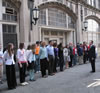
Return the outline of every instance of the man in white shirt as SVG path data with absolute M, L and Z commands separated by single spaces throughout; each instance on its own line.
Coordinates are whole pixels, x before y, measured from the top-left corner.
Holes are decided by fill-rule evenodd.
M 0 47 L 0 84 L 4 83 L 2 82 L 3 72 L 3 51 L 1 49 L 1 44 Z

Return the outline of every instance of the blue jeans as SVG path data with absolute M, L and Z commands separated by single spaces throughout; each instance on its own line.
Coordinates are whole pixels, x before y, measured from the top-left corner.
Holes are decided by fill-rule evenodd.
M 75 54 L 73 58 L 73 65 L 76 65 L 77 61 L 77 54 Z
M 36 55 L 36 59 L 35 66 L 35 72 L 40 71 L 40 60 L 39 55 Z
M 30 80 L 34 80 L 34 69 L 30 69 L 32 70 L 29 70 L 29 78 Z

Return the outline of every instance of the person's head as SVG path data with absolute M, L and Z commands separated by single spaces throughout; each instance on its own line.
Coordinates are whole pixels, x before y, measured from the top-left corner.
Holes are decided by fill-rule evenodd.
M 51 39 L 49 42 L 50 47 L 51 46 L 53 46 L 53 41 Z
M 9 43 L 7 47 L 7 50 L 10 56 L 14 53 L 14 45 L 11 43 Z
M 70 46 L 66 45 L 65 48 L 68 48 Z
M 62 48 L 63 47 L 61 42 L 58 46 L 58 48 Z
M 57 43 L 54 43 L 53 46 L 56 47 L 57 47 Z
M 69 46 L 73 46 L 73 44 L 71 43 L 69 43 Z
M 27 50 L 30 50 L 31 49 L 31 45 L 28 45 Z
M 83 47 L 82 43 L 81 45 L 80 43 L 80 47 Z
M 43 41 L 40 41 L 40 45 L 41 45 Z
M 36 44 L 38 46 L 41 44 L 39 43 L 41 42 L 37 41 Z
M 24 43 L 20 43 L 19 48 L 19 49 L 23 49 L 24 47 Z
M 43 41 L 41 44 L 42 47 L 45 47 L 46 45 L 45 41 L 44 43 Z
M 33 53 L 35 53 L 36 45 L 37 44 L 32 44 L 31 49 Z
M 83 45 L 87 44 L 85 43 L 87 42 L 83 42 Z
M 90 43 L 91 46 L 93 44 L 93 40 L 91 40 Z

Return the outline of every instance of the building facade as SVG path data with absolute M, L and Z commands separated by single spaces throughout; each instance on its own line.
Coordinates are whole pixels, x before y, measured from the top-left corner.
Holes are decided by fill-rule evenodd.
M 79 42 L 79 43 L 83 43 L 81 42 L 86 41 L 88 44 L 90 40 L 94 40 L 94 41 L 98 48 L 100 47 L 100 43 L 99 41 L 100 37 L 99 33 L 100 35 L 99 29 L 100 31 L 100 0 L 34 0 L 34 8 L 35 6 L 39 7 L 40 11 L 38 23 L 36 25 L 32 25 L 32 29 L 33 28 L 31 31 L 30 18 L 30 11 L 29 4 L 28 0 L 0 0 L 0 44 L 4 46 L 3 47 L 4 49 L 9 42 L 14 43 L 14 44 L 17 48 L 20 42 L 24 42 L 26 47 L 29 44 L 35 43 L 37 41 L 45 41 L 47 44 L 49 40 L 53 40 L 54 42 L 61 43 L 62 41 L 63 45 L 65 45 L 71 42 L 75 44 Z M 83 24 L 85 20 L 88 20 L 91 19 L 95 21 L 98 25 L 98 27 L 96 31 L 84 31 Z

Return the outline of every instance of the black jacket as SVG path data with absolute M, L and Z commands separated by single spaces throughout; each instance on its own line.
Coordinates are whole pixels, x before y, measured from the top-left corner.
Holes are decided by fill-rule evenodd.
M 89 50 L 89 57 L 90 59 L 94 58 L 95 60 L 96 56 L 95 47 L 96 46 L 92 45 Z

